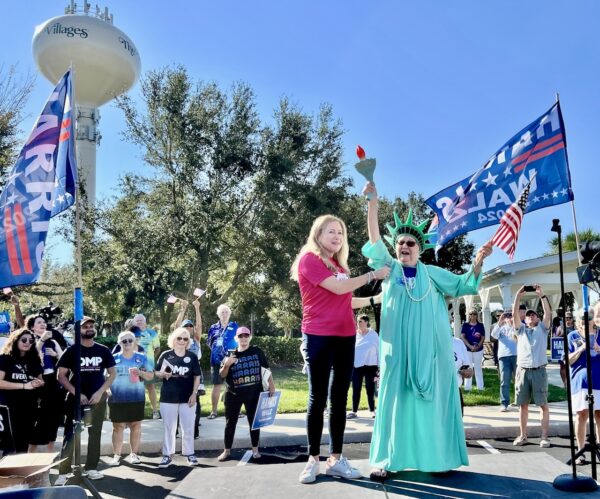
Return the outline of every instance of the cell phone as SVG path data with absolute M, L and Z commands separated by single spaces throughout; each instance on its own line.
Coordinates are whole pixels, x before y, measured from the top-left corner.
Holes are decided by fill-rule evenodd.
M 234 349 L 230 349 L 229 351 L 228 349 L 228 353 L 229 357 L 231 357 L 235 358 L 236 356 L 236 350 Z
M 459 369 L 459 371 L 462 371 L 470 369 L 470 366 L 468 365 L 462 365 Z
M 527 292 L 534 292 L 536 291 L 536 287 L 535 286 L 527 285 L 528 286 L 524 286 L 524 291 Z

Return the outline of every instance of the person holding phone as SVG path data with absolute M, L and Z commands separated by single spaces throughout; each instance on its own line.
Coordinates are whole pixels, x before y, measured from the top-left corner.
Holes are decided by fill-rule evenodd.
M 545 448 L 550 447 L 551 443 L 548 438 L 549 426 L 548 385 L 546 368 L 547 362 L 547 340 L 551 322 L 552 313 L 549 301 L 540 285 L 533 286 L 543 308 L 543 319 L 541 320 L 536 311 L 532 309 L 525 310 L 525 323 L 513 329 L 513 335 L 517 342 L 517 368 L 515 378 L 516 403 L 519 407 L 519 418 L 520 434 L 512 443 L 516 446 L 527 445 L 528 413 L 529 404 L 533 401 L 540 409 L 542 414 L 540 447 Z M 517 293 L 513 305 L 513 317 L 517 317 L 523 295 L 529 287 L 523 286 Z
M 512 332 L 514 327 L 513 322 L 513 315 L 511 311 L 506 311 L 501 315 L 490 335 L 498 341 L 498 354 L 500 381 L 500 386 L 501 412 L 508 412 L 510 403 L 510 385 L 516 369 L 517 363 L 517 344 Z

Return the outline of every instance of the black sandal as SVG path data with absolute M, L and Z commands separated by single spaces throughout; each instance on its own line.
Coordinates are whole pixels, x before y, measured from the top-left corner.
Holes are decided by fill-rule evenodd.
M 389 478 L 390 474 L 387 470 L 383 469 L 376 469 L 372 471 L 371 472 L 369 477 L 371 481 L 383 482 Z

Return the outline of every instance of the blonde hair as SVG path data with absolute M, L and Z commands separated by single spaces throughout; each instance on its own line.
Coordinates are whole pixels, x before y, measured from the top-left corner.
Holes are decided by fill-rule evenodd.
M 186 328 L 182 327 L 178 327 L 168 335 L 167 343 L 169 348 L 173 349 L 177 337 L 185 333 L 190 339 L 187 343 L 186 350 L 191 346 L 192 338 L 189 332 Z
M 349 251 L 347 232 L 346 224 L 339 218 L 333 215 L 322 215 L 313 222 L 309 235 L 306 242 L 299 252 L 294 261 L 290 270 L 291 279 L 298 281 L 299 263 L 302 257 L 308 253 L 313 253 L 321 258 L 327 266 L 333 273 L 338 271 L 328 263 L 329 259 L 325 253 L 319 241 L 319 238 L 327 226 L 331 223 L 335 222 L 339 223 L 342 229 L 342 246 L 338 252 L 333 256 L 346 273 L 350 273 L 347 262 Z

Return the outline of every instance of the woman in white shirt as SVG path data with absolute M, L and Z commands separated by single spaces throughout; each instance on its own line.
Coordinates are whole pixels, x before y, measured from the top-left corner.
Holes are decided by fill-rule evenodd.
M 352 411 L 347 414 L 347 419 L 351 419 L 356 418 L 360 400 L 363 382 L 364 379 L 367 394 L 369 409 L 373 418 L 375 417 L 375 385 L 379 367 L 379 336 L 375 331 L 370 328 L 369 317 L 366 315 L 362 315 L 357 318 L 357 330 L 355 348 L 355 356 L 353 373 L 352 378 L 352 387 L 353 391 L 352 400 Z

